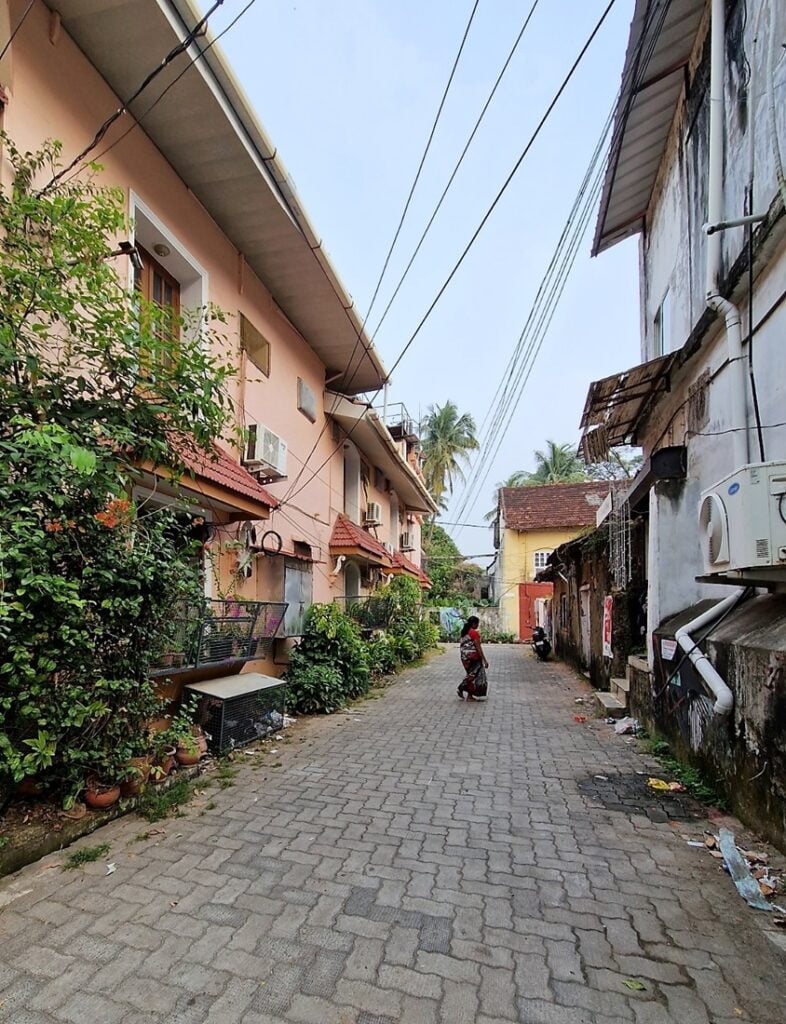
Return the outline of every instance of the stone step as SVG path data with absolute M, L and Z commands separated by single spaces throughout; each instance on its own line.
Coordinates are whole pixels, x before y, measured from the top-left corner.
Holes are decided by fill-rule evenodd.
M 626 704 L 616 696 L 609 692 L 599 692 L 595 692 L 595 697 L 607 717 L 614 717 L 616 718 L 623 717 L 626 711 Z
M 611 682 L 611 688 L 613 692 L 616 689 L 628 693 L 630 689 L 630 680 L 626 677 L 612 677 Z

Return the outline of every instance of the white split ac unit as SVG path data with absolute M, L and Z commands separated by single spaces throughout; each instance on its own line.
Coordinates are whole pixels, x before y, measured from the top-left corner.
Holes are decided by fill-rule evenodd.
M 724 478 L 702 494 L 699 510 L 699 524 L 705 575 L 759 568 L 786 567 L 786 460 L 747 465 Z
M 400 537 L 400 549 L 403 551 L 412 551 L 415 549 L 414 536 L 411 532 L 403 532 Z
M 394 552 L 394 548 L 391 542 L 384 542 L 384 546 L 387 552 L 392 555 Z
M 365 526 L 379 526 L 382 522 L 382 516 L 380 504 L 376 502 L 368 502 L 364 522 Z
M 248 426 L 248 439 L 244 461 L 250 470 L 259 472 L 268 477 L 282 478 L 286 476 L 287 466 L 287 441 L 260 423 Z

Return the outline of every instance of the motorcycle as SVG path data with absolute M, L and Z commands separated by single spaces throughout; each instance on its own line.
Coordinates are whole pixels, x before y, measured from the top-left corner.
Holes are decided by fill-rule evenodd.
M 551 653 L 551 644 L 546 634 L 545 630 L 541 627 L 534 627 L 532 633 L 531 644 L 538 658 L 542 661 L 546 661 Z

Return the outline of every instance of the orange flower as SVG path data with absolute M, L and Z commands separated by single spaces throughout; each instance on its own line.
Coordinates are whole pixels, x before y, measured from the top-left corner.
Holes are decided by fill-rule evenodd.
M 45 524 L 45 528 L 46 532 L 53 533 L 61 532 L 63 528 L 62 523 L 55 521 L 47 521 Z

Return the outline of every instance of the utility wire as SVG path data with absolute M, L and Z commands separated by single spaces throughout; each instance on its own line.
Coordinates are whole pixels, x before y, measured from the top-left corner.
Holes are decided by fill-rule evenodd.
M 617 0 L 610 0 L 601 16 L 568 72 L 513 167 L 463 251 L 414 331 L 404 346 L 388 374 L 388 380 L 406 354 L 427 321 L 489 219 L 533 145 L 560 98 L 567 87 L 591 44 L 599 32 Z M 321 470 L 339 449 L 343 440 L 318 467 L 315 474 Z M 355 423 L 347 434 L 347 439 L 354 433 L 362 419 L 362 415 Z M 307 485 L 308 481 L 290 493 L 289 497 L 294 497 Z
M 27 17 L 35 3 L 37 0 L 30 0 L 20 19 L 0 53 L 0 61 L 5 56 L 14 39 L 24 24 Z
M 223 4 L 225 0 L 215 0 L 213 5 L 182 41 L 175 45 L 153 70 L 148 73 L 141 83 L 127 99 L 102 123 L 89 144 L 67 166 L 56 173 L 42 191 L 45 191 L 53 186 L 85 159 L 99 144 L 113 124 L 128 111 L 129 107 L 160 74 L 179 56 L 186 51 L 193 42 L 205 29 L 209 18 Z
M 501 82 L 523 37 L 540 0 L 534 0 L 531 7 L 485 102 L 441 195 L 399 280 L 372 334 L 372 340 L 376 337 L 412 266 L 448 193 Z
M 352 365 L 363 331 L 374 306 L 409 209 L 427 157 L 431 147 L 472 24 L 480 1 L 475 0 L 438 106 L 428 137 L 392 240 L 389 246 L 368 307 L 342 376 L 352 372 L 344 388 L 348 388 L 352 384 L 362 363 L 362 356 L 354 370 Z M 337 406 L 338 400 L 334 398 L 332 406 L 303 466 L 284 495 L 284 500 L 292 493 L 299 493 L 295 489 L 328 426 L 328 417 L 334 413 Z
M 528 380 L 576 256 L 577 248 L 583 238 L 593 206 L 602 186 L 602 172 L 607 160 L 598 164 L 617 106 L 615 102 L 597 145 L 568 219 L 507 368 L 500 381 L 490 408 L 494 410 L 489 428 L 482 438 L 478 456 L 462 493 L 456 518 L 460 520 L 467 510 L 472 492 L 486 467 L 480 487 L 485 483 Z M 648 22 L 643 29 L 637 53 L 627 82 L 635 79 L 636 86 L 644 75 L 669 6 L 667 0 L 657 0 L 648 11 Z M 626 108 L 611 139 L 608 161 L 618 145 L 620 126 L 627 117 L 636 90 L 634 86 L 628 94 Z M 623 82 L 619 95 L 625 95 L 627 84 Z M 656 31 L 648 38 L 651 27 L 657 22 Z M 528 340 L 524 348 L 525 336 Z

